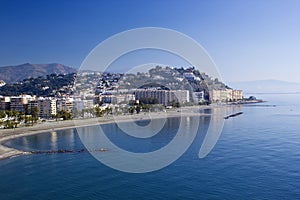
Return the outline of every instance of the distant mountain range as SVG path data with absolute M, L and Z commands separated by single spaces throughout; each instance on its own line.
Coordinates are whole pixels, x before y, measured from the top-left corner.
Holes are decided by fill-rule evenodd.
M 20 65 L 14 66 L 10 66 L 0 67 L 0 80 L 2 80 L 9 84 L 21 81 L 27 78 L 35 78 L 41 76 L 45 77 L 46 75 L 55 74 L 65 74 L 76 73 L 77 69 L 60 64 L 56 63 L 46 64 L 34 64 L 26 63 Z M 300 93 L 300 83 L 296 83 L 284 81 L 276 80 L 258 80 L 254 81 L 230 82 L 227 85 L 235 89 L 239 89 L 243 90 L 245 94 L 258 93 Z
M 232 82 L 228 83 L 230 87 L 232 87 L 237 89 L 241 89 L 246 93 L 300 93 L 300 83 L 289 82 L 285 81 L 275 80 L 259 80 L 255 81 L 236 82 Z
M 56 63 L 46 64 L 34 64 L 27 63 L 15 66 L 10 66 L 0 67 L 0 80 L 2 80 L 6 82 L 7 83 L 12 83 L 20 81 L 26 78 L 35 78 L 40 76 L 44 76 L 52 74 L 64 74 L 75 73 L 77 70 L 74 68 L 70 67 L 60 64 Z

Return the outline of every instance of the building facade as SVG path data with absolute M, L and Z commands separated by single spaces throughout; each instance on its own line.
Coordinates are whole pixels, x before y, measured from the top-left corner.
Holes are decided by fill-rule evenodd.
M 63 110 L 68 112 L 72 112 L 73 108 L 73 98 L 60 98 L 62 99 L 57 99 L 57 111 L 61 111 Z
M 0 96 L 0 110 L 10 110 L 10 97 Z
M 171 104 L 173 102 L 180 103 L 184 103 L 189 102 L 189 91 L 187 90 L 168 90 L 150 89 L 137 89 L 135 92 L 135 99 L 138 100 L 146 99 L 148 98 L 157 99 L 159 104 L 162 104 L 166 106 Z
M 204 91 L 200 91 L 202 92 L 193 92 L 193 101 L 196 103 L 203 102 L 205 100 L 204 95 Z
M 38 109 L 39 113 L 39 117 L 44 118 L 50 118 L 55 115 L 57 114 L 57 104 L 56 106 L 57 101 L 56 99 L 49 97 L 45 97 L 47 98 L 39 98 L 37 102 Z
M 24 112 L 25 114 L 28 104 L 28 102 L 31 101 L 35 100 L 35 96 L 25 95 L 19 95 L 21 96 L 16 96 L 10 97 L 10 110 L 13 111 Z
M 222 89 L 224 90 L 213 90 L 209 91 L 209 97 L 211 102 L 226 102 L 242 100 L 243 98 L 243 94 L 242 90 Z
M 242 100 L 243 98 L 243 91 L 241 90 L 233 90 L 232 93 L 232 100 L 235 101 Z

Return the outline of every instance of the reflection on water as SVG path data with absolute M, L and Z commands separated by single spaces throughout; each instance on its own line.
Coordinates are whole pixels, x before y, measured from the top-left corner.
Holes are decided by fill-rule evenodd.
M 175 117 L 167 119 L 162 129 L 155 134 L 151 137 L 147 138 L 139 137 L 132 137 L 133 133 L 128 134 L 121 129 L 119 127 L 117 124 L 107 124 L 101 125 L 101 129 L 97 126 L 77 128 L 79 133 L 80 131 L 82 139 L 88 144 L 85 146 L 91 146 L 91 144 L 93 148 L 99 148 L 103 147 L 100 142 L 96 146 L 97 142 L 101 140 L 101 136 L 99 134 L 101 130 L 105 133 L 105 136 L 113 143 L 118 147 L 132 152 L 147 152 L 154 151 L 168 144 L 174 137 L 177 133 L 181 122 L 180 118 Z M 140 127 L 132 127 L 131 124 L 123 123 L 122 126 L 125 130 L 129 129 L 125 126 L 131 127 L 130 131 L 135 133 L 133 134 L 145 134 L 142 132 Z M 157 124 L 161 125 L 161 119 L 153 119 L 150 126 L 154 126 Z M 184 126 L 187 128 L 190 126 L 190 119 L 185 118 Z M 190 131 L 186 131 L 181 134 L 190 134 Z
M 142 153 L 143 152 L 153 152 L 169 144 L 177 134 L 185 135 L 189 135 L 194 138 L 193 130 L 197 127 L 201 126 L 209 125 L 207 132 L 203 129 L 201 133 L 203 135 L 204 139 L 199 152 L 199 157 L 202 158 L 211 152 L 219 139 L 221 134 L 224 122 L 224 117 L 225 115 L 241 111 L 242 107 L 240 106 L 222 106 L 204 109 L 204 113 L 210 113 L 213 115 L 208 115 L 197 117 L 176 117 L 168 118 L 162 126 L 160 119 L 154 119 L 149 123 L 145 119 L 144 121 L 134 122 L 135 126 L 131 125 L 134 123 L 127 123 L 121 122 L 117 124 L 104 124 L 100 126 L 105 135 L 115 146 L 130 152 Z M 84 148 L 85 145 L 91 150 L 102 148 L 107 148 L 103 143 L 102 145 L 103 140 L 100 136 L 99 126 L 77 128 L 81 134 L 80 137 L 86 142 L 83 146 L 78 138 L 77 129 L 72 129 L 42 134 L 19 138 L 6 142 L 6 145 L 16 147 L 16 148 L 28 151 L 35 150 L 52 150 L 65 149 L 76 150 Z M 144 134 L 148 135 L 147 131 L 153 132 L 151 137 L 143 137 Z M 149 128 L 149 126 L 154 127 L 163 127 L 156 130 L 155 128 Z M 147 126 L 138 126 L 145 124 Z M 131 133 L 127 133 L 129 129 Z
M 4 144 L 7 146 L 26 151 L 38 151 L 59 150 L 63 149 L 72 150 L 78 150 L 84 148 L 84 147 L 81 143 L 76 132 L 76 129 L 66 129 L 68 130 L 54 131 L 47 133 L 42 133 L 40 134 L 23 137 L 22 137 L 7 141 Z
M 198 158 L 199 149 L 202 144 L 211 120 L 209 116 L 199 118 L 200 124 L 198 134 L 190 148 L 175 162 L 162 170 L 144 174 L 130 174 L 117 171 L 105 166 L 87 153 L 40 155 L 22 156 L 0 161 L 0 199 L 32 199 L 33 195 L 37 199 L 153 199 L 221 199 L 270 199 L 274 200 L 289 199 L 300 199 L 300 172 L 299 168 L 300 162 L 300 153 L 299 118 L 288 115 L 300 115 L 299 95 L 292 95 L 292 102 L 297 105 L 291 107 L 289 103 L 271 102 L 267 97 L 257 97 L 270 101 L 270 104 L 276 104 L 276 107 L 242 107 L 244 114 L 236 117 L 225 120 L 223 131 L 217 143 L 211 152 L 203 159 Z M 164 132 L 149 138 L 148 143 L 142 138 L 131 143 L 134 146 L 126 148 L 133 151 L 144 150 L 154 150 L 170 142 L 174 136 L 174 131 L 179 128 L 179 119 L 174 118 L 166 123 Z M 51 149 L 51 133 L 46 133 L 13 140 L 10 144 L 21 149 L 26 146 L 30 149 Z M 56 144 L 58 149 L 79 149 L 84 148 L 75 130 L 56 131 Z M 125 148 L 124 139 L 127 140 L 128 134 L 120 134 L 117 124 L 101 126 L 110 131 L 107 136 L 120 147 Z M 225 109 L 225 115 L 240 111 L 229 107 Z M 87 132 L 92 131 L 93 127 L 85 127 Z M 102 154 L 108 156 L 111 152 L 107 151 Z M 189 118 L 191 126 L 193 117 Z M 74 140 L 72 145 L 67 143 Z
M 146 134 L 143 132 L 150 131 L 145 127 L 141 127 L 131 126 L 131 124 L 133 123 L 123 123 L 122 129 L 115 129 L 113 133 L 117 133 L 114 137 L 110 137 L 111 133 L 110 128 L 106 129 L 104 127 L 111 127 L 111 125 L 96 126 L 90 127 L 93 129 L 84 129 L 78 128 L 77 131 L 82 141 L 87 149 L 97 149 L 102 148 L 107 149 L 107 153 L 103 154 L 96 152 L 91 152 L 93 156 L 106 165 L 112 168 L 122 171 L 136 173 L 155 171 L 167 166 L 175 161 L 187 150 L 194 140 L 198 130 L 199 124 L 199 117 L 179 117 L 177 118 L 172 118 L 166 119 L 166 127 L 164 127 L 156 133 L 152 134 L 153 136 L 149 138 L 145 138 L 141 136 L 137 137 L 132 137 L 133 135 Z M 162 120 L 156 119 L 151 122 L 151 126 L 160 126 Z M 131 133 L 123 132 L 124 130 L 131 131 Z M 171 130 L 165 128 L 167 127 L 173 127 Z M 125 126 L 130 126 L 132 127 L 129 129 Z M 119 138 L 123 136 L 123 140 Z M 124 148 L 120 147 L 124 144 Z M 128 147 L 132 147 L 129 151 Z M 145 131 L 141 130 L 145 128 Z M 155 143 L 149 141 L 155 141 Z M 149 152 L 149 146 L 151 149 Z
M 28 137 L 22 137 L 21 140 L 22 138 L 22 143 L 25 148 L 29 146 L 29 144 Z
M 203 109 L 199 109 L 199 112 L 202 114 L 211 114 L 211 108 L 207 108 Z
M 150 119 L 146 119 L 146 120 L 135 121 L 135 123 L 139 126 L 146 126 L 150 124 L 151 120 Z
M 224 118 L 226 110 L 226 108 L 224 107 L 215 107 L 211 109 L 212 116 L 209 124 L 209 127 L 203 142 L 199 151 L 199 158 L 203 158 L 207 156 L 212 150 L 216 144 L 221 134 L 223 128 L 224 122 Z
M 77 129 L 69 129 L 69 133 L 67 134 L 70 136 L 67 137 L 69 145 L 70 144 L 74 144 L 75 142 L 75 130 Z
M 51 145 L 52 149 L 57 149 L 57 133 L 54 131 L 50 133 L 51 135 Z

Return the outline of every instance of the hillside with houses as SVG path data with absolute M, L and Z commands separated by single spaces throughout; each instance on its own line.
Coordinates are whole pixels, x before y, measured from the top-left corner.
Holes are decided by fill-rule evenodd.
M 2 84 L 0 87 L 0 127 L 5 128 L 16 127 L 22 125 L 31 125 L 40 120 L 65 120 L 75 118 L 86 118 L 99 117 L 110 114 L 132 114 L 142 112 L 162 111 L 167 108 L 198 105 L 207 105 L 213 103 L 240 102 L 243 98 L 243 94 L 241 90 L 236 90 L 229 87 L 224 83 L 192 67 L 188 68 L 176 68 L 165 66 L 157 66 L 146 72 L 139 72 L 135 74 L 129 73 L 115 73 L 86 71 L 67 74 L 53 74 L 42 76 L 35 78 L 27 78 L 17 82 L 8 84 Z

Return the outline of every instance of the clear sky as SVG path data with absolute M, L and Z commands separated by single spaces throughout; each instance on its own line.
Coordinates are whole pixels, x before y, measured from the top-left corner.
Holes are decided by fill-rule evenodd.
M 217 65 L 224 81 L 234 81 L 268 79 L 276 79 L 296 82 L 300 82 L 299 76 L 300 72 L 300 1 L 283 0 L 279 1 L 273 0 L 220 0 L 204 1 L 149 0 L 145 1 L 141 0 L 98 1 L 86 0 L 35 0 L 0 0 L 0 66 L 15 65 L 27 62 L 34 63 L 51 63 L 55 62 L 75 67 L 79 67 L 85 57 L 97 44 L 116 33 L 134 28 L 151 26 L 169 28 L 179 31 L 193 38 L 207 50 Z

